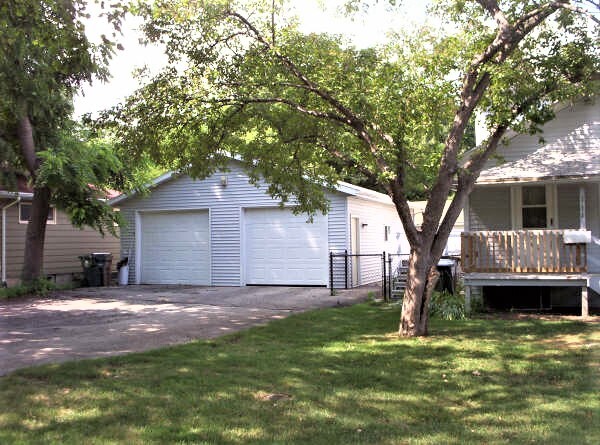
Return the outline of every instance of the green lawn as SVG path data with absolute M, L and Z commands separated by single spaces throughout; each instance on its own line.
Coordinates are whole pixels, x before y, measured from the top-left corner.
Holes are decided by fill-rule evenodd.
M 0 444 L 43 443 L 101 444 L 110 443 L 192 444 L 298 443 L 313 444 L 447 444 L 481 443 L 600 444 L 600 326 L 575 322 L 474 320 L 455 322 L 432 321 L 430 338 L 400 340 L 394 333 L 400 310 L 394 307 L 361 305 L 353 307 L 310 312 L 213 341 L 204 341 L 142 354 L 27 369 L 0 379 Z

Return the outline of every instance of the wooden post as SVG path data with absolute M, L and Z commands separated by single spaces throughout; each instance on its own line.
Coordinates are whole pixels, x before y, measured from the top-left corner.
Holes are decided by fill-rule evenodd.
M 587 286 L 583 286 L 581 292 L 581 314 L 582 318 L 587 318 L 589 315 L 589 310 L 588 291 Z

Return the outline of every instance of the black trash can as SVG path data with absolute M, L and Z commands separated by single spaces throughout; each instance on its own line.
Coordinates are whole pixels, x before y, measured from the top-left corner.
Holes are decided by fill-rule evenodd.
M 95 262 L 91 255 L 85 255 L 79 257 L 82 265 L 83 271 L 83 277 L 84 277 L 82 285 L 89 287 L 97 287 L 102 285 L 102 270 Z
M 436 290 L 441 292 L 446 291 L 450 293 L 450 294 L 454 294 L 455 288 L 456 264 L 456 260 L 452 258 L 442 258 L 437 265 L 437 269 L 440 275 L 438 282 L 436 286 Z
M 93 263 L 97 265 L 100 270 L 101 278 L 101 286 L 110 286 L 112 265 L 112 253 L 92 253 L 91 256 Z

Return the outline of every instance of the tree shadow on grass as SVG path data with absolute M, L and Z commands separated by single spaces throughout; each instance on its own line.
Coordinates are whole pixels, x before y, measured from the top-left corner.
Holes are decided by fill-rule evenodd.
M 598 400 L 594 397 L 597 372 L 589 366 L 598 350 L 558 349 L 544 340 L 597 332 L 596 328 L 568 322 L 473 320 L 461 322 L 433 322 L 429 339 L 399 339 L 388 330 L 397 323 L 398 313 L 384 308 L 360 306 L 351 308 L 311 312 L 223 338 L 135 355 L 24 370 L 0 381 L 0 394 L 6 402 L 0 417 L 0 442 L 93 443 L 113 442 L 142 443 L 381 443 L 500 443 L 542 441 L 546 443 L 587 443 L 598 436 Z M 257 396 L 271 393 L 289 396 L 279 400 Z

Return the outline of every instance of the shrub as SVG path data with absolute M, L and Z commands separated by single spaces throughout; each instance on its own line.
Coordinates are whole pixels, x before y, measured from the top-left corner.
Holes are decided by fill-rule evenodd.
M 464 296 L 461 292 L 456 292 L 452 294 L 446 291 L 441 292 L 434 292 L 429 304 L 429 312 L 431 317 L 446 320 L 461 320 L 467 318 Z

